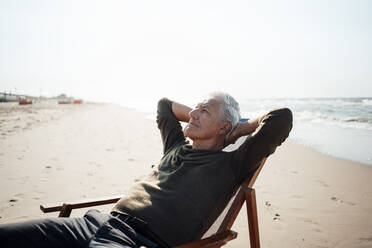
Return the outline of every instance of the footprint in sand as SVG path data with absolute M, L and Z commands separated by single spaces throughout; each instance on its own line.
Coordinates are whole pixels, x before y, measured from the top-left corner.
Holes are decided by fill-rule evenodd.
M 272 208 L 272 203 L 271 205 L 270 201 L 266 201 L 265 204 L 265 205 L 269 211 L 269 212 L 273 213 L 274 211 Z M 280 219 L 280 214 L 276 213 L 274 213 L 274 215 L 273 220 L 275 221 L 279 221 Z
M 312 228 L 313 231 L 318 233 L 322 233 L 323 231 L 318 228 L 316 228 L 314 227 L 317 227 L 318 224 L 319 223 L 311 219 L 307 218 L 302 218 L 303 220 L 303 222 L 307 223 L 313 226 L 314 228 L 313 230 Z
M 355 203 L 351 202 L 345 201 L 339 198 L 332 196 L 334 197 L 329 198 L 332 200 L 336 202 L 343 203 L 345 203 L 351 206 L 357 205 Z
M 323 181 L 321 180 L 317 180 L 318 184 L 319 183 L 324 187 L 330 187 L 330 185 L 329 185 Z
M 304 218 L 303 220 L 306 224 L 307 223 L 314 225 L 318 225 L 318 222 L 317 222 L 313 220 L 308 218 Z
M 369 237 L 363 237 L 359 238 L 359 242 L 360 241 L 363 243 L 369 242 L 368 243 L 372 242 L 372 236 Z
M 277 213 L 275 213 L 275 217 L 274 215 L 273 220 L 280 220 L 279 216 L 280 217 L 281 216 Z

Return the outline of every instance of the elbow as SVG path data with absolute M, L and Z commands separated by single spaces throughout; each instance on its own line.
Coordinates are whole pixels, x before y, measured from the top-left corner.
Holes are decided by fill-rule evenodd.
M 292 111 L 288 108 L 283 108 L 279 109 L 280 111 L 280 115 L 282 120 L 286 126 L 291 127 L 292 127 L 293 123 L 293 116 Z
M 282 131 L 282 139 L 280 140 L 280 144 L 285 141 L 285 140 L 289 135 L 289 134 L 292 129 L 293 125 L 293 116 L 292 111 L 288 108 L 283 108 L 279 109 L 279 113 L 280 111 L 278 118 L 279 118 L 281 133 Z
M 158 101 L 157 108 L 157 116 L 156 120 L 159 126 L 161 119 L 165 119 L 163 117 L 167 115 L 171 110 L 171 107 L 172 103 L 168 98 L 164 97 Z
M 157 110 L 158 114 L 159 114 L 165 111 L 169 111 L 167 110 L 170 109 L 172 105 L 172 101 L 165 97 L 161 98 L 158 102 L 157 106 Z
M 159 110 L 159 107 L 160 109 L 162 105 L 163 107 L 163 105 L 168 103 L 169 101 L 169 99 L 165 97 L 162 97 L 158 102 L 157 106 Z
M 293 116 L 292 111 L 288 108 L 278 108 L 280 109 L 276 109 L 269 112 L 266 116 L 268 116 L 272 117 L 276 119 L 284 125 L 288 126 L 292 126 L 293 120 Z
M 276 127 L 271 130 L 274 132 L 278 134 L 279 134 L 280 140 L 280 144 L 288 137 L 291 130 L 292 130 L 293 124 L 293 116 L 292 111 L 288 108 L 279 108 L 281 109 L 276 109 L 271 111 L 266 115 L 267 119 L 266 121 L 267 121 L 271 120 L 273 124 L 273 128 L 275 126 Z

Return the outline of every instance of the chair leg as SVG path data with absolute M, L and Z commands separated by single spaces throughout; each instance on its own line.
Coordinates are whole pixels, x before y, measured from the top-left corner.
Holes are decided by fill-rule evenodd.
M 250 240 L 251 248 L 260 248 L 259 232 L 258 225 L 257 207 L 256 202 L 255 190 L 251 188 L 248 188 L 245 194 L 246 201 L 247 213 L 249 229 Z

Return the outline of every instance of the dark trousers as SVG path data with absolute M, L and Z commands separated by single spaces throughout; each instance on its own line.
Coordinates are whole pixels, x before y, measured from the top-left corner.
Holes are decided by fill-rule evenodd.
M 116 247 L 140 247 L 159 248 L 163 246 L 157 244 L 151 237 L 147 237 L 146 222 L 141 226 L 141 221 L 134 217 L 115 213 L 109 214 L 103 214 L 96 210 L 90 210 L 81 218 L 49 218 L 10 224 L 4 224 L 0 225 L 0 246 L 5 247 L 71 247 Z

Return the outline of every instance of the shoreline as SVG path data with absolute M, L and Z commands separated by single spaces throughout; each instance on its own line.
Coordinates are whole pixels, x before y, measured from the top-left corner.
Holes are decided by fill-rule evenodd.
M 17 128 L 0 139 L 1 150 L 0 155 L 0 224 L 47 217 L 56 217 L 57 213 L 43 214 L 39 209 L 39 205 L 49 203 L 119 194 L 124 193 L 133 184 L 137 178 L 150 172 L 152 164 L 156 163 L 162 156 L 161 140 L 155 121 L 147 119 L 148 114 L 142 113 L 136 110 L 111 104 L 84 104 L 71 108 L 52 106 L 46 111 L 30 107 L 31 113 L 22 113 L 16 118 L 9 119 L 7 124 L 0 122 L 0 130 L 11 125 L 17 126 L 23 118 L 34 122 L 27 129 Z M 288 139 L 273 155 L 269 157 L 254 186 L 256 190 L 261 242 L 262 247 L 277 247 L 278 241 L 286 247 L 370 247 L 372 243 L 372 181 L 372 167 L 367 164 L 349 161 L 326 155 Z M 232 229 L 238 232 L 238 238 L 225 247 L 247 247 L 249 243 L 245 206 L 242 210 Z M 87 209 L 72 211 L 72 216 L 82 216 Z M 108 213 L 113 205 L 96 208 Z

